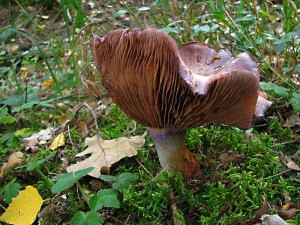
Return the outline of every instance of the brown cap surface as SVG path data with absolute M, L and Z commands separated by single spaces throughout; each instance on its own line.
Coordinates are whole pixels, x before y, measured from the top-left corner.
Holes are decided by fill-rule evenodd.
M 217 52 L 205 45 L 195 42 L 186 43 L 179 49 L 173 39 L 166 34 L 155 29 L 146 29 L 142 31 L 135 29 L 131 31 L 121 29 L 110 32 L 104 36 L 95 35 L 90 42 L 96 66 L 101 75 L 102 83 L 115 103 L 130 117 L 145 126 L 155 128 L 172 128 L 184 130 L 210 123 L 233 125 L 242 129 L 250 128 L 257 104 L 259 87 L 259 74 L 256 64 L 247 53 L 242 53 L 235 58 L 227 51 Z

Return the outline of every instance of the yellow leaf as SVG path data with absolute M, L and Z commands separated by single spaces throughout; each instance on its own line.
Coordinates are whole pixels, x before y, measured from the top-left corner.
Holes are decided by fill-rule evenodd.
M 36 189 L 35 188 L 31 186 L 27 186 L 25 190 L 19 192 L 19 194 L 17 197 L 13 198 L 11 203 L 5 212 L 0 218 L 1 221 L 11 224 L 16 225 L 31 225 L 34 221 L 37 215 L 37 214 L 40 210 L 43 200 Z
M 51 151 L 52 150 L 58 149 L 57 148 L 65 145 L 65 137 L 63 133 L 60 134 L 55 138 L 50 147 Z

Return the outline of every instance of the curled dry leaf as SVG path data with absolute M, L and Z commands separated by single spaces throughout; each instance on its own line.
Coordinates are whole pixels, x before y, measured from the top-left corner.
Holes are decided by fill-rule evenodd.
M 94 167 L 93 171 L 89 173 L 89 175 L 97 178 L 100 176 L 102 167 L 109 167 L 120 160 L 125 157 L 129 157 L 133 156 L 137 154 L 136 147 L 143 146 L 146 139 L 142 136 L 136 136 L 128 138 L 124 137 L 119 138 L 110 140 L 104 140 L 100 138 L 98 140 L 97 135 L 93 136 L 93 137 L 85 139 L 85 143 L 88 148 L 84 151 L 76 155 L 76 157 L 82 157 L 91 154 L 90 157 L 86 158 L 86 159 L 68 167 L 66 172 L 73 172 L 84 169 L 90 167 Z
M 298 161 L 300 161 L 300 150 L 298 150 L 298 151 L 294 153 L 294 154 L 289 157 L 292 159 Z
M 250 220 L 245 221 L 242 225 L 252 225 L 259 221 L 259 220 L 264 214 L 268 212 L 268 207 L 266 198 L 263 195 L 263 200 L 262 204 L 255 214 L 253 218 Z
M 291 160 L 287 163 L 287 167 L 293 170 L 300 171 L 300 167 L 293 161 Z
M 0 177 L 3 177 L 6 171 L 13 168 L 17 167 L 20 163 L 23 156 L 23 153 L 19 151 L 17 152 L 15 152 L 11 154 L 8 158 L 7 162 L 5 163 L 3 163 L 0 174 Z
M 52 150 L 58 149 L 57 148 L 65 145 L 65 137 L 63 133 L 60 133 L 53 141 L 50 147 L 48 147 Z
M 289 219 L 290 219 L 297 214 L 297 208 L 293 208 L 289 209 L 284 209 L 278 210 L 278 214 L 281 218 L 286 220 Z

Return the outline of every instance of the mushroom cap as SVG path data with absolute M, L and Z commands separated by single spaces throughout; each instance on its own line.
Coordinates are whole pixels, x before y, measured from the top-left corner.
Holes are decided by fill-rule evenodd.
M 259 87 L 259 74 L 257 65 L 248 54 L 243 53 L 234 58 L 228 51 L 222 50 L 217 52 L 206 45 L 196 42 L 184 43 L 180 49 L 172 38 L 159 30 L 149 28 L 142 31 L 135 29 L 131 30 L 125 29 L 114 30 L 103 36 L 94 35 L 90 42 L 94 60 L 101 77 L 102 83 L 115 103 L 130 117 L 145 126 L 155 128 L 171 128 L 184 130 L 210 123 L 232 125 L 242 129 L 248 129 L 251 125 L 258 101 Z M 268 108 L 260 105 L 260 109 Z

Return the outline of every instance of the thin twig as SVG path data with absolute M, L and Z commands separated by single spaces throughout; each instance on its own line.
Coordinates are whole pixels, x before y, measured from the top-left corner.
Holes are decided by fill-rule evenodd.
M 300 140 L 298 139 L 297 139 L 290 141 L 276 144 L 273 145 L 273 147 L 284 145 L 288 144 L 292 144 Z
M 129 215 L 126 220 L 125 223 L 125 225 L 127 224 L 130 218 L 130 215 Z
M 1 203 L 0 206 L 0 207 L 6 211 L 6 208 L 4 206 L 3 207 Z
M 123 4 L 124 4 L 124 5 L 128 11 L 129 13 L 130 14 L 131 14 L 142 30 L 143 28 L 144 30 L 144 27 L 140 22 L 132 11 L 127 5 L 126 2 L 123 1 L 119 1 Z
M 179 213 L 177 209 L 176 203 L 174 195 L 174 192 L 171 190 L 169 194 L 169 195 L 171 202 L 170 207 L 172 215 L 173 224 L 176 225 L 182 225 L 182 223 L 178 220 L 177 215 L 178 217 Z
M 96 131 L 97 133 L 97 137 L 100 138 L 101 138 L 100 131 L 97 123 L 97 119 L 96 115 L 91 106 L 90 107 L 87 103 L 83 103 L 83 107 L 84 105 L 91 113 L 93 117 Z
M 153 176 L 141 162 L 135 157 L 134 158 L 139 165 L 151 176 L 152 179 L 153 177 Z
M 72 145 L 73 148 L 74 146 L 74 144 L 71 137 L 70 132 L 70 128 L 69 124 L 67 125 L 68 131 L 68 136 L 70 141 Z
M 288 169 L 286 170 L 281 172 L 268 177 L 261 179 L 264 180 L 278 176 L 283 174 L 284 173 L 291 171 L 293 169 Z
M 103 149 L 101 145 L 101 141 L 100 138 L 101 138 L 100 131 L 98 126 L 96 114 L 95 113 L 91 106 L 90 107 L 87 103 L 83 103 L 83 107 L 84 105 L 91 113 L 93 117 L 94 121 L 95 127 L 97 133 L 96 137 L 97 135 L 97 142 L 104 155 L 104 159 L 107 165 L 109 165 L 109 164 L 106 159 L 106 155 L 104 150 Z

